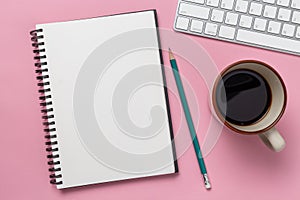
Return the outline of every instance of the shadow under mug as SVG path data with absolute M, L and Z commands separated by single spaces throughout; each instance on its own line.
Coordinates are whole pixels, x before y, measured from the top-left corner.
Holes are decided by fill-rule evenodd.
M 282 116 L 284 112 L 286 107 L 287 97 L 287 93 L 285 85 L 282 79 L 278 73 L 270 66 L 265 63 L 259 61 L 251 60 L 244 60 L 232 64 L 224 69 L 216 79 L 213 88 L 211 96 L 211 104 L 213 113 L 217 118 L 220 122 L 230 129 L 237 133 L 245 135 L 258 135 L 265 144 L 272 150 L 278 152 L 282 150 L 285 146 L 285 141 L 281 135 L 276 129 L 275 126 Z M 234 70 L 238 70 L 241 69 L 246 69 L 254 71 L 259 74 L 265 79 L 268 84 L 270 88 L 272 99 L 267 112 L 257 121 L 249 125 L 239 125 L 231 123 L 225 119 L 218 108 L 216 100 L 216 88 L 218 84 L 226 74 Z

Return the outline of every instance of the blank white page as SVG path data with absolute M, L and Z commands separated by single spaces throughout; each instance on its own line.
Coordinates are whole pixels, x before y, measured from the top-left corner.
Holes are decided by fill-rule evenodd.
M 49 77 L 51 92 L 46 93 L 51 96 L 55 124 L 56 132 L 57 138 L 58 144 L 53 146 L 58 148 L 59 159 L 60 164 L 55 167 L 62 169 L 55 174 L 62 174 L 62 178 L 56 180 L 64 182 L 56 188 L 62 188 L 127 179 L 174 173 L 177 169 L 172 146 L 172 133 L 166 100 L 159 48 L 155 10 L 146 11 L 71 21 L 36 25 L 36 29 L 43 29 L 44 38 L 38 40 L 44 44 L 47 65 Z

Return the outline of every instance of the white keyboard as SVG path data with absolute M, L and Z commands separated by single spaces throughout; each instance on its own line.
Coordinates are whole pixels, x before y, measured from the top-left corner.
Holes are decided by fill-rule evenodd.
M 205 37 L 258 47 L 298 55 L 300 55 L 300 0 L 215 0 L 179 0 L 178 5 L 174 28 L 177 31 L 188 33 Z

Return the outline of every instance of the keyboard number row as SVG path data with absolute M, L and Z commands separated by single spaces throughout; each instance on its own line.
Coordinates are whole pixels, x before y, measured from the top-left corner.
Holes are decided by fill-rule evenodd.
M 273 19 L 277 16 L 280 21 L 285 21 L 287 22 L 291 20 L 294 23 L 300 24 L 300 11 L 292 11 L 288 9 L 282 8 L 277 9 L 277 7 L 266 5 L 264 9 L 263 14 L 262 12 L 263 8 L 261 4 L 255 2 L 251 2 L 249 14 L 258 16 L 262 15 L 267 18 Z M 207 7 L 185 3 L 181 3 L 179 7 L 179 14 L 190 17 L 193 17 L 201 19 L 208 19 L 211 15 L 211 20 L 217 22 L 222 22 L 225 14 L 224 10 L 214 9 L 210 12 L 211 8 Z M 227 12 L 227 15 L 225 19 L 225 23 L 232 25 L 236 25 L 238 14 L 234 12 Z M 242 3 L 237 5 L 239 10 L 243 12 L 246 4 Z M 246 1 L 238 0 L 238 2 L 244 2 Z M 213 2 L 216 0 L 210 0 Z M 278 16 L 276 15 L 278 11 Z M 247 4 L 248 6 L 248 1 Z M 224 4 L 227 5 L 229 4 Z
M 206 2 L 207 5 L 210 6 L 214 7 L 218 7 L 220 2 L 221 8 L 229 10 L 232 10 L 233 8 L 234 2 L 236 1 L 236 8 L 235 6 L 236 11 L 242 12 L 246 12 L 248 5 L 249 1 L 247 0 L 203 0 L 183 0 L 185 1 L 199 4 L 203 4 Z M 265 3 L 276 5 L 275 4 L 282 6 L 287 7 L 290 5 L 292 8 L 296 9 L 300 9 L 300 0 L 276 0 L 276 3 L 275 2 L 275 0 L 263 0 L 264 4 Z M 257 8 L 260 10 L 262 5 L 254 2 L 252 2 L 253 6 L 252 9 Z

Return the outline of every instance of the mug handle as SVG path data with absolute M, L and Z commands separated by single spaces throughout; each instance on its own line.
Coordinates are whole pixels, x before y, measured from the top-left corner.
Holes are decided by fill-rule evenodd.
M 272 150 L 276 152 L 279 152 L 284 149 L 284 148 L 286 144 L 285 140 L 283 138 L 280 133 L 279 133 L 275 127 L 274 127 L 269 130 L 261 134 L 259 134 L 259 136 L 266 146 L 267 146 Z

